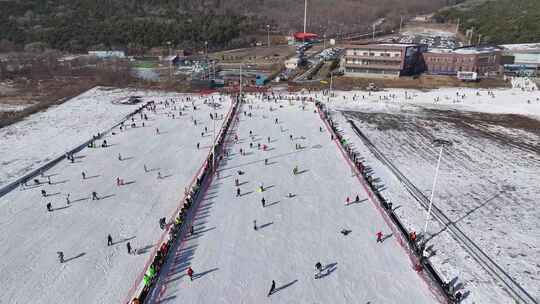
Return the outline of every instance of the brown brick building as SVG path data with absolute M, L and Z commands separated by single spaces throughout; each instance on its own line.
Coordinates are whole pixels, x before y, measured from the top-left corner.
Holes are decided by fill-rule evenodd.
M 423 56 L 428 74 L 449 75 L 455 75 L 459 72 L 476 72 L 481 77 L 497 75 L 501 72 L 501 49 L 494 47 L 473 48 L 469 47 L 452 50 L 444 49 L 433 49 L 423 53 Z

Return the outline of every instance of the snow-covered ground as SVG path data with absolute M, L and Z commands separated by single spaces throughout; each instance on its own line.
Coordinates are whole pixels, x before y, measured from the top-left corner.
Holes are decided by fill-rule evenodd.
M 383 195 L 392 201 L 400 218 L 413 230 L 422 231 L 425 220 L 425 211 L 386 166 L 372 154 L 346 121 L 351 118 L 360 129 L 386 156 L 391 162 L 429 198 L 439 150 L 430 143 L 436 138 L 448 139 L 454 144 L 444 152 L 434 203 L 462 230 L 537 300 L 540 296 L 540 226 L 538 221 L 540 214 L 535 206 L 540 196 L 540 137 L 539 122 L 525 117 L 540 118 L 540 92 L 529 88 L 523 80 L 517 89 L 493 90 L 488 95 L 488 90 L 458 89 L 443 89 L 427 92 L 392 90 L 374 93 L 358 92 L 341 92 L 328 103 L 337 112 L 335 116 L 347 138 L 362 155 L 384 186 Z M 431 259 L 447 280 L 457 283 L 469 293 L 465 303 L 510 303 L 512 299 L 487 272 L 480 267 L 440 224 L 432 221 L 428 230 L 432 254 Z M 524 116 L 482 114 L 476 112 L 520 114 Z
M 254 114 L 251 118 L 242 114 L 236 132 L 240 143 L 229 145 L 230 153 L 202 201 L 194 221 L 194 234 L 179 242 L 172 248 L 172 255 L 162 269 L 161 276 L 149 303 L 436 303 L 437 300 L 422 277 L 414 271 L 411 261 L 394 236 L 390 235 L 383 243 L 376 243 L 376 232 L 392 233 L 390 229 L 372 203 L 351 170 L 311 104 L 303 110 L 298 102 L 292 105 L 284 102 L 282 109 L 274 103 L 265 103 L 253 99 L 253 110 L 246 104 L 242 110 Z M 325 269 L 323 278 L 314 279 L 316 262 L 321 262 Z M 277 292 L 267 297 L 272 280 L 276 281 Z M 191 282 L 185 272 L 189 266 L 196 272 Z M 241 197 L 236 196 L 235 178 L 240 182 Z M 360 201 L 345 206 L 346 196 L 353 201 L 358 194 Z M 258 144 L 269 146 L 267 152 L 257 148 Z M 292 169 L 298 165 L 299 174 L 293 176 Z M 339 232 L 344 229 L 352 231 L 347 236 Z M 296 144 L 302 145 L 302 150 L 295 149 Z M 240 149 L 245 150 L 245 156 L 240 155 Z M 254 230 L 254 220 L 259 229 Z M 263 184 L 264 191 L 257 190 Z M 263 197 L 267 207 L 262 206 Z M 274 124 L 277 117 L 280 124 Z
M 136 128 L 116 129 L 105 138 L 111 146 L 104 148 L 87 148 L 75 155 L 75 162 L 64 161 L 44 173 L 44 177 L 38 177 L 42 184 L 22 190 L 17 189 L 0 198 L 0 264 L 2 293 L 0 303 L 117 303 L 125 299 L 161 234 L 157 219 L 169 216 L 177 208 L 184 190 L 207 156 L 212 140 L 213 125 L 208 115 L 215 111 L 198 98 L 194 100 L 198 110 L 194 111 L 190 102 L 179 102 L 187 107 L 182 117 L 178 116 L 180 104 L 176 103 L 177 109 L 158 104 L 157 113 L 148 112 L 149 119 L 143 128 L 139 115 L 135 116 Z M 35 165 L 34 160 L 43 160 L 47 156 L 79 143 L 97 131 L 110 126 L 118 118 L 135 107 L 114 105 L 110 102 L 135 93 L 127 91 L 106 91 L 95 89 L 63 105 L 32 117 L 9 129 L 15 132 L 6 144 L 2 141 L 2 157 L 21 160 L 19 165 L 26 166 Z M 147 92 L 148 97 L 158 102 L 169 99 L 174 94 L 161 94 Z M 216 111 L 225 115 L 231 104 L 227 98 Z M 62 264 L 58 262 L 57 251 L 64 251 L 66 262 Z M 126 248 L 128 241 L 138 254 L 127 255 Z M 112 234 L 115 245 L 107 247 L 107 234 Z M 95 190 L 101 199 L 92 201 L 89 194 Z M 116 177 L 122 178 L 126 185 L 116 186 Z M 8 168 L 11 173 L 20 172 L 14 164 Z M 47 213 L 46 204 L 50 202 L 54 210 Z M 48 197 L 42 197 L 40 190 L 46 190 Z M 65 203 L 68 194 L 72 204 Z M 222 123 L 220 119 L 216 125 L 216 131 Z M 86 171 L 86 180 L 80 176 Z M 201 137 L 205 127 L 209 130 Z M 46 184 L 49 175 L 52 183 Z M 144 164 L 150 170 L 145 173 Z M 201 149 L 195 148 L 198 141 Z M 122 160 L 117 160 L 120 152 Z
M 95 134 L 112 126 L 123 117 L 137 108 L 141 104 L 133 105 L 119 104 L 130 96 L 136 95 L 144 97 L 144 101 L 180 95 L 173 93 L 150 91 L 140 91 L 121 89 L 112 89 L 96 87 L 60 105 L 52 107 L 46 111 L 34 114 L 19 122 L 0 129 L 0 186 L 4 185 L 15 179 L 57 157 L 88 140 Z

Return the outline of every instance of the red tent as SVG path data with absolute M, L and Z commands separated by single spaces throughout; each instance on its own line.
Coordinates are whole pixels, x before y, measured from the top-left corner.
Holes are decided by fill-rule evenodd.
M 319 38 L 320 37 L 316 34 L 312 33 L 300 32 L 295 32 L 294 35 L 295 40 L 300 41 L 311 41 Z

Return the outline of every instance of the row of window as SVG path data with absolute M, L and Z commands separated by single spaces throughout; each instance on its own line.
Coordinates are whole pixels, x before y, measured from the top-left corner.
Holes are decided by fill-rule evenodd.
M 353 51 L 352 55 L 355 56 L 369 56 L 373 57 L 377 56 L 382 57 L 400 57 L 401 53 L 378 53 L 378 56 L 376 53 L 372 52 L 362 51 L 364 52 L 357 51 Z M 346 54 L 351 55 L 350 51 Z
M 472 56 L 471 58 L 467 57 L 429 57 L 425 59 L 428 62 L 448 62 L 446 63 L 453 62 L 474 62 L 474 58 Z
M 347 68 L 346 67 L 345 72 L 351 73 L 355 73 L 374 74 L 386 74 L 399 75 L 399 71 L 392 70 L 376 69 L 355 68 Z
M 381 65 L 396 66 L 400 66 L 399 63 L 399 62 L 392 61 L 376 60 L 378 61 L 364 60 L 346 60 L 346 64 L 366 65 Z

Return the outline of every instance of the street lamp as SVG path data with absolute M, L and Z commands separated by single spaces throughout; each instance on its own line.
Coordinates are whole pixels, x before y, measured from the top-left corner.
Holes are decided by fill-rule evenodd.
M 266 25 L 267 29 L 267 46 L 270 47 L 270 39 L 269 37 L 270 25 Z
M 428 210 L 427 212 L 423 235 L 425 238 L 427 235 L 427 230 L 429 221 L 431 216 L 431 212 L 433 203 L 434 194 L 440 166 L 443 150 L 444 147 L 453 145 L 452 144 L 452 142 L 442 139 L 435 139 L 432 144 L 436 147 L 440 147 L 439 155 L 435 173 L 432 189 L 429 204 Z M 425 246 L 423 246 L 422 252 L 421 256 L 423 257 L 425 249 Z
M 205 54 L 207 58 L 208 56 L 208 41 L 205 41 Z
M 171 52 L 171 41 L 167 41 L 166 43 L 167 43 L 169 51 L 169 59 L 168 57 L 169 63 L 169 78 L 172 79 L 172 60 L 171 55 L 172 57 Z

